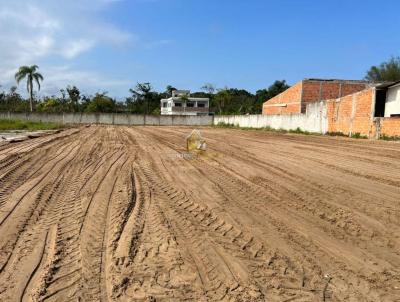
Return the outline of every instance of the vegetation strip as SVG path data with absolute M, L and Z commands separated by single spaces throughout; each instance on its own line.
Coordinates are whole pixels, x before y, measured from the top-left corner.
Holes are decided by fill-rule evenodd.
M 38 122 L 29 121 L 25 121 L 13 119 L 0 119 L 0 131 L 4 130 L 8 131 L 13 130 L 53 130 L 63 128 L 63 125 L 58 123 Z

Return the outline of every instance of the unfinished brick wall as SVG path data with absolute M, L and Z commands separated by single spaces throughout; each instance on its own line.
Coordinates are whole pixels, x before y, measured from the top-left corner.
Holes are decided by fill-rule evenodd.
M 264 103 L 263 106 L 263 114 L 282 114 L 301 113 L 301 98 L 302 82 L 299 82 L 294 85 L 285 91 Z
M 341 98 L 327 101 L 328 113 L 328 126 L 329 132 L 340 132 L 348 135 L 358 133 L 371 137 L 375 135 L 375 131 L 373 123 L 374 105 L 375 91 L 373 87 L 354 94 L 351 94 Z
M 331 81 L 317 80 L 303 80 L 263 104 L 263 114 L 282 114 L 301 113 L 305 113 L 308 104 L 323 100 L 334 99 L 348 95 L 362 90 L 368 87 L 368 83 L 335 80 Z
M 351 119 L 352 105 L 352 100 L 353 100 L 352 96 L 347 96 L 339 99 L 335 99 L 327 101 L 328 105 L 328 126 L 329 132 L 340 132 L 346 134 L 350 132 Z
M 380 118 L 380 136 L 384 135 L 392 137 L 400 137 L 400 118 L 396 117 L 392 117 L 388 118 Z
M 300 103 L 295 103 L 297 104 L 288 104 L 284 106 L 268 106 L 263 108 L 263 114 L 275 115 L 286 114 L 300 113 Z
M 344 83 L 342 86 L 340 95 L 343 96 L 344 96 L 358 92 L 366 89 L 369 88 L 369 84 L 363 83 Z M 340 97 L 339 95 L 338 97 Z
M 351 131 L 353 133 L 358 133 L 369 136 L 369 137 L 373 137 L 375 131 L 373 123 L 374 112 L 375 100 L 375 89 L 371 88 L 373 89 L 368 89 L 363 91 L 356 94 L 353 94 L 355 103 L 355 111 L 353 114 L 353 119 Z
M 346 81 L 330 81 L 308 80 L 303 80 L 302 99 L 302 112 L 305 113 L 306 108 L 307 104 L 318 101 L 325 100 L 334 99 L 338 98 L 366 89 L 369 84 L 365 83 Z
M 368 88 L 364 83 L 351 82 L 325 81 L 327 82 L 306 80 L 298 83 L 284 92 L 264 104 L 263 109 L 263 114 L 279 114 L 300 113 L 302 106 L 315 102 L 321 98 L 326 100 L 328 127 L 328 132 L 338 132 L 349 135 L 358 133 L 373 138 L 384 135 L 389 136 L 400 136 L 400 118 L 374 118 L 375 100 L 375 87 Z M 286 106 L 276 106 L 284 104 Z M 342 95 L 342 97 L 336 97 Z

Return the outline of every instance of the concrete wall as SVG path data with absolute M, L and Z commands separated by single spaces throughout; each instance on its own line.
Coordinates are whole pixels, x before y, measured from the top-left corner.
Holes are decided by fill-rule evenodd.
M 229 124 L 237 125 L 241 127 L 259 128 L 268 127 L 275 129 L 295 130 L 299 128 L 304 131 L 320 133 L 325 134 L 328 130 L 327 110 L 326 103 L 322 102 L 317 102 L 308 105 L 305 114 L 298 113 L 294 114 L 276 115 L 245 115 L 223 116 L 214 116 L 214 124 L 216 125 L 221 122 Z
M 15 119 L 35 121 L 50 122 L 66 124 L 103 124 L 126 125 L 174 125 L 205 126 L 213 124 L 213 116 L 161 116 L 145 115 L 106 113 L 93 114 L 79 113 L 50 114 L 42 113 L 14 113 L 0 112 L 0 118 L 7 119 Z

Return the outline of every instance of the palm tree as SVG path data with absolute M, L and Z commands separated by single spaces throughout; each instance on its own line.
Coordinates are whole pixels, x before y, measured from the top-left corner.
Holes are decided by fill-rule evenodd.
M 18 85 L 20 81 L 26 77 L 27 79 L 27 90 L 30 96 L 30 107 L 31 113 L 33 110 L 33 81 L 35 81 L 36 82 L 38 86 L 38 90 L 40 90 L 40 81 L 43 81 L 43 76 L 36 70 L 39 68 L 36 64 L 31 66 L 21 66 L 17 72 L 16 71 L 15 78 Z

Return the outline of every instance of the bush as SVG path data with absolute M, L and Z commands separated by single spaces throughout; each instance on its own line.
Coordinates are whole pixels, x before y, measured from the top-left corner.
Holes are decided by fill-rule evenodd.
M 114 112 L 116 108 L 116 103 L 114 100 L 107 96 L 103 94 L 96 94 L 87 106 L 85 111 L 88 112 L 94 112 L 92 113 L 99 112 L 105 112 L 109 113 L 110 112 Z
M 228 123 L 223 122 L 219 122 L 216 126 L 218 127 L 225 128 L 240 128 L 239 125 L 236 125 Z
M 361 134 L 357 132 L 358 133 L 353 133 L 351 136 L 351 138 L 360 139 L 365 139 L 369 138 L 365 135 L 361 135 Z
M 313 134 L 308 131 L 303 130 L 299 127 L 298 127 L 294 130 L 290 130 L 287 132 L 292 133 L 300 134 L 307 135 Z
M 381 140 L 390 141 L 400 141 L 400 136 L 388 136 L 384 134 L 382 135 L 381 135 L 379 139 Z
M 327 132 L 326 135 L 333 136 L 340 136 L 344 137 L 348 135 L 343 134 L 345 133 L 339 132 Z

